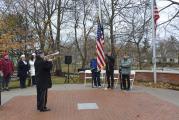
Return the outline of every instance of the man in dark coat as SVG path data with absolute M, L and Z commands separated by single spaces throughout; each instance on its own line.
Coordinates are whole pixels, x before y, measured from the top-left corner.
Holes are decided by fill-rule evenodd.
M 25 55 L 21 55 L 20 58 L 19 62 L 18 63 L 18 75 L 20 82 L 20 88 L 26 88 L 26 80 L 28 76 L 29 66 L 28 62 L 26 60 Z
M 37 109 L 41 112 L 49 111 L 51 109 L 47 109 L 46 105 L 47 103 L 47 96 L 48 88 L 51 88 L 52 85 L 51 78 L 50 70 L 52 69 L 52 62 L 47 60 L 47 58 L 45 57 L 43 52 L 39 52 L 36 57 L 35 64 L 34 62 L 35 68 L 35 72 L 37 83 Z
M 114 85 L 114 66 L 115 60 L 111 53 L 112 52 L 108 52 L 108 54 L 106 56 L 106 73 L 108 85 L 107 89 L 108 88 L 109 88 L 113 89 Z

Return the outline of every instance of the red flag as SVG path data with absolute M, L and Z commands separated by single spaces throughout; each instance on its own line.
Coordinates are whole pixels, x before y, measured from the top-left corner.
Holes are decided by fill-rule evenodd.
M 97 66 L 98 70 L 100 70 L 105 66 L 105 62 L 104 47 L 104 36 L 103 27 L 99 19 L 98 21 L 97 36 L 96 45 L 97 59 Z

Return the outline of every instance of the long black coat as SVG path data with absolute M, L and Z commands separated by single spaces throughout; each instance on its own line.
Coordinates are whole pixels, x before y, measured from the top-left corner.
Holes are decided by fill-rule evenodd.
M 107 56 L 106 54 L 106 60 L 105 58 L 106 66 L 106 71 L 113 71 L 114 70 L 115 58 L 112 56 Z
M 24 63 L 21 59 L 18 63 L 18 72 L 17 76 L 20 77 L 27 77 L 29 69 L 30 69 L 30 67 L 27 61 L 27 64 L 24 64 Z
M 37 83 L 37 87 L 46 89 L 47 88 L 51 88 L 52 84 L 51 78 L 51 74 L 50 72 L 52 68 L 52 62 L 46 61 L 41 58 L 42 57 L 37 56 L 37 57 L 34 64 L 35 68 L 35 72 Z

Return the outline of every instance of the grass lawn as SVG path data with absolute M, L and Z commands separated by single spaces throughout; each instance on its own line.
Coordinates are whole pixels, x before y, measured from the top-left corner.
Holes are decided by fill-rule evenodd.
M 64 84 L 65 78 L 63 77 L 52 76 L 52 83 L 55 84 Z M 11 81 L 9 86 L 11 89 L 14 88 L 19 88 L 19 83 L 20 85 L 19 80 L 14 80 L 12 81 Z M 28 82 L 29 79 L 26 80 L 26 84 L 27 86 Z
M 64 84 L 65 80 L 65 77 L 52 76 L 52 84 Z M 12 80 L 9 85 L 9 87 L 10 89 L 19 88 L 19 83 L 20 85 L 19 80 Z M 70 84 L 74 84 L 72 83 L 78 84 L 82 84 L 83 82 L 83 80 L 81 80 L 77 77 L 73 77 L 75 78 L 69 80 Z M 26 86 L 28 83 L 29 77 L 26 81 Z M 91 82 L 89 79 L 87 82 Z

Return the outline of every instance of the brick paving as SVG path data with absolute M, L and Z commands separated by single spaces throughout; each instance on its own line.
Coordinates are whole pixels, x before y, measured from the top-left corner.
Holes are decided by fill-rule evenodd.
M 105 91 L 101 89 L 94 89 L 92 90 L 80 90 L 58 91 L 50 91 L 48 98 L 48 107 L 51 108 L 51 111 L 42 113 L 36 110 L 36 96 L 32 95 L 33 96 L 19 96 L 15 97 L 8 102 L 4 104 L 0 111 L 0 120 L 179 120 L 179 107 L 175 106 L 175 105 L 157 98 L 157 97 L 144 93 L 123 92 L 118 90 L 109 90 Z M 77 103 L 96 103 L 100 109 L 97 110 L 77 110 Z

